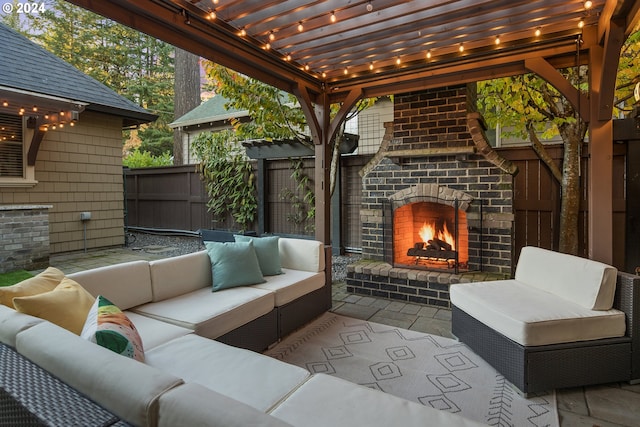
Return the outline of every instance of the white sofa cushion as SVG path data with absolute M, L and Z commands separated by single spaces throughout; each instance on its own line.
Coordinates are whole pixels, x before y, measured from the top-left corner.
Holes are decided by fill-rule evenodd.
M 265 276 L 266 283 L 255 285 L 253 287 L 269 291 L 275 293 L 275 305 L 279 307 L 324 286 L 325 282 L 325 272 L 317 273 L 299 270 L 282 269 L 282 274 L 271 276 Z
M 450 295 L 451 303 L 476 319 L 514 341 L 525 346 L 533 346 L 625 336 L 625 317 L 623 312 L 614 309 L 605 311 L 599 310 L 590 310 L 576 303 L 515 280 L 496 281 L 455 284 L 450 287 Z
M 194 253 L 152 261 L 150 263 L 151 284 L 153 292 L 153 302 L 157 302 L 207 287 L 211 288 L 212 284 L 212 275 L 210 259 L 206 251 L 199 251 Z
M 448 412 L 439 410 L 413 402 L 373 389 L 362 386 L 334 377 L 317 373 L 277 406 L 270 414 L 294 426 L 305 427 L 350 427 L 357 426 L 378 427 L 401 426 L 406 427 L 443 426 L 452 427 L 485 425 Z
M 173 340 L 146 353 L 146 362 L 150 365 L 184 379 L 187 383 L 192 382 L 200 384 L 210 389 L 244 403 L 265 413 L 309 377 L 309 372 L 299 367 L 247 350 L 230 346 L 216 341 L 193 335 L 188 335 Z
M 208 426 L 241 427 L 255 426 L 270 427 L 291 427 L 290 425 L 274 417 L 268 415 L 250 406 L 204 387 L 195 383 L 189 383 L 175 388 L 160 396 L 158 427 L 190 426 Z
M 0 304 L 0 342 L 1 342 L 15 348 L 16 335 L 20 332 L 44 321 L 44 320 L 30 315 L 18 312 L 16 310 Z
M 159 396 L 168 390 L 183 383 L 182 379 L 129 358 L 118 355 L 109 350 L 92 343 L 48 322 L 43 322 L 18 334 L 16 341 L 16 348 L 18 352 L 63 381 L 131 424 L 142 426 L 152 426 L 157 424 L 158 400 Z
M 102 295 L 122 310 L 126 310 L 132 307 L 152 301 L 151 277 L 148 262 L 139 260 L 92 269 L 71 274 L 67 276 L 80 284 L 86 290 L 95 297 Z
M 146 304 L 130 309 L 137 313 L 193 330 L 197 334 L 209 338 L 214 339 L 268 313 L 274 309 L 275 295 L 271 292 L 251 287 L 244 287 L 232 288 L 213 293 L 211 288 L 207 287 L 166 300 Z
M 612 307 L 616 287 L 617 273 L 617 268 L 599 262 L 588 259 L 530 246 L 522 249 L 515 273 L 515 279 L 556 295 L 592 310 L 608 310 Z
M 142 340 L 145 352 L 157 346 L 182 336 L 193 333 L 193 330 L 162 321 L 130 311 L 124 311 L 127 316 L 135 326 Z
M 325 262 L 324 247 L 323 243 L 315 240 L 311 240 L 291 238 L 280 238 L 278 242 L 282 268 L 315 272 L 320 272 L 325 270 Z

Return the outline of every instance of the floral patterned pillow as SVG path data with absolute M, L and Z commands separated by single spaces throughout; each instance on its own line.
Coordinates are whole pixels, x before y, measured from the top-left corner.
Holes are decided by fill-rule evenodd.
M 103 296 L 99 295 L 90 310 L 82 332 L 81 337 L 113 351 L 119 354 L 144 362 L 144 353 L 142 341 L 135 327 L 128 317 L 116 306 Z

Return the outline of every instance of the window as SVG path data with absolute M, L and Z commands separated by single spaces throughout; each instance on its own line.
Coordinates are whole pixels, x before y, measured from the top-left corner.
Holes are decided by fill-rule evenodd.
M 23 120 L 22 116 L 15 116 L 0 114 L 0 179 L 5 178 L 24 178 L 24 160 L 23 137 Z

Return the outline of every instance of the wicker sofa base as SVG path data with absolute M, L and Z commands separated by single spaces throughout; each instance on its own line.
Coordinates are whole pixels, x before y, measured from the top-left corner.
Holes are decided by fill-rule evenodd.
M 525 347 L 513 341 L 480 322 L 457 307 L 452 306 L 452 333 L 486 361 L 522 392 L 526 394 L 551 390 L 557 388 L 574 387 L 595 384 L 627 381 L 631 381 L 632 349 L 631 337 L 625 337 L 561 344 Z
M 278 322 L 279 338 L 282 338 L 299 328 L 305 325 L 331 308 L 327 306 L 327 285 L 323 287 L 299 298 L 289 303 L 277 308 L 279 317 Z
M 274 343 L 278 341 L 277 322 L 278 316 L 277 309 L 274 309 L 266 314 L 217 338 L 217 341 L 230 345 L 258 352 L 261 352 Z

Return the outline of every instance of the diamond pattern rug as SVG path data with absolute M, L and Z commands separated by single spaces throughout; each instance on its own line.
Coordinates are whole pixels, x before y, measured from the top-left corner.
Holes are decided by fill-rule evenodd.
M 301 330 L 294 333 L 264 354 L 307 369 L 313 373 L 325 373 L 438 409 L 460 414 L 465 417 L 494 426 L 544 426 L 557 427 L 559 423 L 555 397 L 553 393 L 526 399 L 516 392 L 499 373 L 462 343 L 451 339 L 355 319 L 329 313 L 325 314 Z

